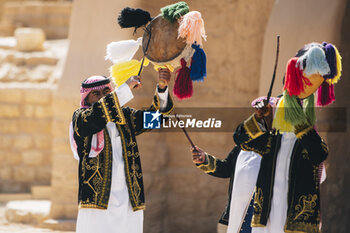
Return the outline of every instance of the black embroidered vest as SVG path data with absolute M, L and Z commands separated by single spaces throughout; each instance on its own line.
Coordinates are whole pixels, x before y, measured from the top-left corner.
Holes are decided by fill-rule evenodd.
M 78 109 L 74 112 L 73 117 L 74 139 L 77 145 L 77 150 L 80 158 L 79 163 L 79 188 L 78 199 L 80 208 L 90 208 L 107 209 L 111 189 L 112 163 L 113 159 L 111 141 L 106 126 L 107 122 L 114 122 L 121 137 L 123 156 L 125 167 L 125 176 L 129 195 L 129 199 L 134 211 L 145 208 L 145 203 L 143 179 L 140 156 L 135 136 L 146 131 L 143 127 L 143 111 L 154 111 L 159 110 L 160 101 L 156 92 L 151 107 L 146 110 L 136 110 L 128 107 L 122 108 L 119 105 L 118 99 L 114 91 L 87 109 Z M 92 135 L 103 130 L 105 142 L 104 148 L 99 155 L 93 158 L 89 157 L 91 147 Z M 169 95 L 167 106 L 163 112 L 165 114 L 169 114 L 173 108 L 172 100 Z

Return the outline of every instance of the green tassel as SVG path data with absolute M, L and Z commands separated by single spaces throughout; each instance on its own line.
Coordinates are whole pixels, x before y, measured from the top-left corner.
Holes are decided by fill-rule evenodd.
M 308 120 L 311 125 L 314 125 L 316 121 L 315 106 L 315 99 L 314 94 L 312 94 L 304 100 L 303 104 L 304 110 L 304 112 Z
M 188 13 L 189 12 L 189 8 L 186 2 L 181 1 L 181 2 L 176 3 L 171 5 L 166 6 L 162 8 L 161 9 L 161 14 L 164 18 L 168 20 L 172 23 L 174 22 L 182 16 Z
M 285 116 L 285 120 L 290 123 L 294 126 L 304 124 L 308 124 L 308 121 L 302 107 L 300 105 L 297 100 L 297 97 L 295 96 L 290 96 L 286 89 L 283 94 L 284 98 Z

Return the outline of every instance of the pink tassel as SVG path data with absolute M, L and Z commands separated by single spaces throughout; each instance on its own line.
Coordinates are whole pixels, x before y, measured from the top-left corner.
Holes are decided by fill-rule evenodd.
M 202 45 L 202 36 L 205 41 L 206 39 L 205 30 L 204 26 L 204 22 L 202 18 L 201 17 L 201 13 L 197 11 L 191 11 L 183 16 L 180 20 L 179 24 L 180 23 L 178 31 L 178 39 L 179 37 L 184 38 L 186 38 L 186 43 L 188 44 L 192 44 L 196 42 L 198 43 L 196 44 Z
M 317 106 L 325 106 L 330 104 L 334 102 L 335 101 L 334 86 L 333 84 L 329 84 L 325 81 L 324 81 L 317 91 Z
M 190 77 L 190 69 L 186 66 L 186 62 L 182 57 L 181 61 L 181 65 L 182 67 L 178 70 L 176 72 L 176 78 L 173 90 L 173 94 L 180 100 L 186 99 L 192 97 L 193 93 L 192 81 Z

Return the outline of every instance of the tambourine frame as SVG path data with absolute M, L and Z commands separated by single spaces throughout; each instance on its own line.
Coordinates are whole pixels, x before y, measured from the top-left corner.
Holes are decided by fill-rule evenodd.
M 182 52 L 185 48 L 187 44 L 182 38 L 178 38 L 178 31 L 179 23 L 176 21 L 172 23 L 165 19 L 160 15 L 153 19 L 147 26 L 143 35 L 142 46 L 143 51 L 146 57 L 151 61 L 157 63 L 162 63 L 171 61 L 178 57 Z M 149 44 L 147 47 L 147 42 Z M 148 36 L 151 35 L 151 38 Z

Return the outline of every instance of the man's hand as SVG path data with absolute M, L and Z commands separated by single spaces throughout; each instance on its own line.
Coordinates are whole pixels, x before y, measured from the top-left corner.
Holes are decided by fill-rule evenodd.
M 193 156 L 193 162 L 197 164 L 200 164 L 206 162 L 206 156 L 204 151 L 196 146 L 194 147 L 196 148 L 191 147 L 191 151 Z
M 265 120 L 265 124 L 266 123 L 268 128 L 271 129 L 272 125 L 272 107 L 268 102 L 267 104 L 267 100 L 262 100 L 264 101 L 258 102 L 256 103 L 255 108 L 255 117 L 257 121 L 259 121 L 263 119 Z
M 141 83 L 141 77 L 139 76 L 131 76 L 126 82 L 126 83 L 129 87 L 131 89 L 136 88 L 138 88 L 136 89 L 141 88 L 142 84 Z
M 167 87 L 168 83 L 170 82 L 171 74 L 169 69 L 165 68 L 160 68 L 158 71 L 159 74 L 158 83 L 159 88 L 163 89 Z

